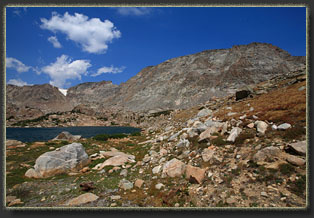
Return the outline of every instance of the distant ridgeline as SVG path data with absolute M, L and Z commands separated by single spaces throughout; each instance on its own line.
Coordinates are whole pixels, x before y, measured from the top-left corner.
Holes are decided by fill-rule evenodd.
M 305 68 L 305 57 L 292 56 L 287 52 L 275 46 L 265 43 L 252 43 L 247 45 L 240 45 L 227 49 L 208 50 L 195 54 L 173 58 L 155 66 L 146 67 L 135 76 L 118 86 L 109 81 L 83 83 L 68 89 L 66 97 L 55 87 L 48 84 L 18 87 L 13 85 L 7 85 L 6 97 L 6 109 L 7 120 L 17 121 L 37 118 L 49 113 L 63 112 L 76 110 L 85 114 L 95 115 L 99 118 L 106 120 L 105 114 L 110 110 L 112 116 L 123 119 L 136 121 L 140 116 L 133 113 L 152 111 L 154 113 L 179 109 L 188 108 L 207 101 L 214 97 L 220 97 L 233 94 L 241 87 L 271 79 L 275 76 L 287 74 Z M 124 112 L 123 116 L 118 112 Z

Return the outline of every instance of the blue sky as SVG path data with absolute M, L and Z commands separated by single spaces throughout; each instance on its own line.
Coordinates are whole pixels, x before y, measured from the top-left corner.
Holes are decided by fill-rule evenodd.
M 83 82 L 91 82 L 109 80 L 116 84 L 126 81 L 147 66 L 155 65 L 172 58 L 195 53 L 210 49 L 230 48 L 234 45 L 247 44 L 253 42 L 264 42 L 273 44 L 287 51 L 292 55 L 299 56 L 306 56 L 306 7 L 300 7 L 207 7 L 171 7 L 167 8 L 157 7 L 148 8 L 70 7 L 6 7 L 6 82 L 18 85 L 49 83 L 60 88 L 68 88 Z

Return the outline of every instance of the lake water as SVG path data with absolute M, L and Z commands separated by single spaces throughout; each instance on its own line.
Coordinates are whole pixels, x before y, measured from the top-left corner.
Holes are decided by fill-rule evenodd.
M 105 127 L 101 126 L 101 127 L 96 126 L 94 127 L 61 127 L 39 128 L 6 128 L 6 139 L 13 139 L 24 142 L 45 141 L 50 140 L 54 138 L 63 131 L 67 131 L 74 135 L 80 135 L 84 138 L 89 138 L 99 134 L 107 134 L 124 133 L 128 134 L 129 133 L 140 132 L 140 128 L 126 127 Z

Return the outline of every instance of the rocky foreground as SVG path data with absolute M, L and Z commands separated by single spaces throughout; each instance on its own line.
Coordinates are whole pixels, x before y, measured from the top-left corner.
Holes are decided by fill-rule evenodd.
M 66 134 L 48 142 L 23 143 L 16 141 L 6 141 L 6 206 L 11 207 L 273 207 L 292 207 L 303 208 L 307 206 L 307 170 L 306 111 L 306 90 L 305 71 L 298 71 L 285 76 L 280 76 L 254 86 L 249 95 L 236 100 L 234 95 L 212 99 L 205 103 L 189 109 L 176 110 L 169 113 L 159 114 L 145 121 L 151 127 L 144 128 L 140 135 L 132 135 L 122 138 L 111 138 L 107 139 L 95 138 L 86 139 Z

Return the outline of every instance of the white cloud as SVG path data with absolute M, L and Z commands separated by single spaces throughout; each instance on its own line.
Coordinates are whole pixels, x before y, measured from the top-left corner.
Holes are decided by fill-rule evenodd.
M 66 34 L 67 38 L 77 43 L 81 46 L 84 51 L 91 53 L 105 53 L 108 48 L 108 45 L 113 39 L 121 37 L 121 32 L 118 30 L 116 28 L 112 22 L 108 20 L 102 21 L 98 18 L 93 18 L 89 19 L 89 17 L 82 14 L 76 13 L 73 16 L 66 12 L 63 16 L 62 16 L 55 12 L 52 15 L 51 19 L 48 20 L 44 18 L 40 18 L 42 23 L 40 27 L 54 32 L 60 32 Z
M 21 17 L 21 13 L 23 12 L 21 10 L 22 8 L 25 14 L 27 12 L 27 8 L 25 7 L 15 7 L 13 11 L 14 14 Z
M 55 48 L 61 48 L 62 46 L 58 40 L 56 36 L 52 36 L 48 38 L 48 41 L 52 43 Z
M 23 81 L 20 79 L 12 79 L 8 81 L 7 84 L 10 84 L 18 86 L 32 85 L 33 84 L 28 84 L 28 83 Z
M 120 7 L 122 8 L 117 8 L 118 13 L 122 15 L 133 15 L 140 16 L 148 14 L 152 11 L 151 10 L 150 8 L 142 7 Z
M 90 60 L 78 60 L 72 61 L 67 55 L 63 55 L 59 57 L 58 57 L 56 61 L 57 62 L 52 63 L 49 65 L 42 68 L 42 72 L 49 75 L 51 79 L 50 84 L 55 86 L 61 88 L 65 85 L 67 80 L 76 79 L 82 80 L 81 79 L 81 75 L 86 74 L 87 74 L 87 70 L 91 65 L 89 61 Z
M 30 71 L 28 70 L 32 67 L 28 66 L 27 66 L 20 61 L 14 58 L 8 57 L 6 57 L 6 67 L 8 68 L 12 68 L 16 70 L 16 71 L 20 73 Z
M 104 67 L 98 69 L 97 73 L 92 74 L 91 76 L 95 77 L 101 75 L 101 74 L 110 73 L 114 74 L 124 72 L 122 71 L 126 68 L 124 67 L 114 67 L 112 66 L 108 67 L 104 66 Z

